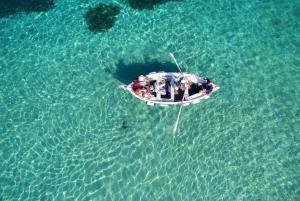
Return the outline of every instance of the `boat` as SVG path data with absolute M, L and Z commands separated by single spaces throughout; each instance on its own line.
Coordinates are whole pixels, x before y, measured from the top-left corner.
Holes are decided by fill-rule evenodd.
M 141 74 L 138 79 L 134 79 L 137 84 L 138 81 L 140 86 L 147 86 L 148 88 L 144 87 L 145 91 L 142 95 L 138 96 L 134 87 L 134 81 L 127 85 L 119 85 L 119 88 L 129 91 L 133 96 L 143 101 L 148 105 L 153 106 L 158 105 L 162 107 L 166 107 L 174 105 L 178 105 L 185 106 L 198 103 L 202 100 L 208 99 L 212 93 L 218 91 L 220 87 L 211 82 L 212 90 L 206 90 L 208 84 L 211 80 L 199 76 L 194 74 L 189 74 L 182 71 L 174 56 L 172 52 L 169 52 L 171 56 L 178 68 L 180 72 L 166 72 L 162 71 L 156 72 L 152 72 L 145 76 Z M 200 82 L 203 86 L 203 90 L 199 91 L 198 85 Z M 152 95 L 148 96 L 147 89 Z
M 162 92 L 158 90 L 154 93 L 155 95 L 151 99 L 147 98 L 147 99 L 139 97 L 133 89 L 133 82 L 127 85 L 119 85 L 119 88 L 129 91 L 134 97 L 139 99 L 142 101 L 146 102 L 147 105 L 152 106 L 158 105 L 164 107 L 183 104 L 185 106 L 198 103 L 202 100 L 208 99 L 212 93 L 218 91 L 220 87 L 212 83 L 213 89 L 209 95 L 204 91 L 200 94 L 197 88 L 198 83 L 206 84 L 207 80 L 203 77 L 198 76 L 194 74 L 183 73 L 175 72 L 168 72 L 160 71 L 158 72 L 152 72 L 144 76 L 150 83 L 150 87 L 154 88 L 153 83 L 161 83 L 162 81 L 165 83 L 165 87 L 169 93 L 162 95 Z M 179 85 L 183 82 L 182 80 L 186 80 L 188 84 L 184 91 Z

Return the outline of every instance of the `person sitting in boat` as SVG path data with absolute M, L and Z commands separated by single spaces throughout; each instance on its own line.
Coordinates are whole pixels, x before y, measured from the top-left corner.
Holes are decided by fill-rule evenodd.
M 206 95 L 210 96 L 213 90 L 213 83 L 214 82 L 210 81 L 210 79 L 206 78 L 203 79 L 207 82 L 203 84 L 203 85 L 206 90 Z
M 138 79 L 139 82 L 141 86 L 145 86 L 146 84 L 146 77 L 144 75 L 140 75 Z
M 146 89 L 145 91 L 142 90 L 143 95 L 144 99 L 151 100 L 155 100 L 155 98 L 153 94 L 152 94 L 150 90 Z
M 153 95 L 150 94 L 145 92 L 140 89 L 137 89 L 135 93 L 137 94 L 135 95 L 137 95 L 142 99 L 152 100 L 154 98 Z
M 175 90 L 178 90 L 179 88 L 184 91 L 185 90 L 189 87 L 189 81 L 184 78 L 186 77 L 179 77 L 181 78 L 176 78 L 174 79 L 175 83 L 174 81 Z
M 143 98 L 143 94 L 140 88 L 138 88 L 135 92 L 137 96 L 140 96 L 138 97 Z
M 181 79 L 184 79 L 181 77 L 182 78 L 174 77 L 173 76 L 174 80 L 174 87 L 176 91 L 180 88 L 180 83 Z
M 160 84 L 160 91 L 161 95 L 169 95 L 170 93 L 167 89 L 165 85 L 166 83 L 165 79 L 164 81 L 163 79 Z
M 165 80 L 161 80 L 161 81 L 158 85 L 156 81 L 154 84 L 155 88 L 154 91 L 157 92 L 155 93 L 160 92 L 161 95 L 169 95 L 170 93 L 165 86 L 166 82 Z
M 150 91 L 151 85 L 149 80 L 147 78 L 145 82 L 146 83 L 144 87 L 148 90 Z
M 188 80 L 187 82 L 185 79 L 182 79 L 180 83 L 180 88 L 182 91 L 186 90 L 189 86 Z
M 152 93 L 157 93 L 159 90 L 159 86 L 155 80 L 153 83 L 154 84 L 150 86 L 150 91 L 151 89 Z
M 203 93 L 204 91 L 203 92 L 204 88 L 201 82 L 200 81 L 197 85 L 197 89 L 199 93 Z
M 166 81 L 164 80 L 162 80 L 159 84 L 155 81 L 154 80 L 153 85 L 150 86 L 150 90 L 155 97 L 157 95 L 155 94 L 159 92 L 162 95 L 170 94 L 170 93 L 165 86 L 166 85 Z
M 135 78 L 134 80 L 133 78 L 133 83 L 132 88 L 135 93 L 136 91 L 136 90 L 141 88 L 141 87 L 140 83 L 139 83 L 137 78 Z
M 148 87 L 144 86 L 141 87 L 142 91 L 142 92 L 146 93 L 151 94 L 150 88 L 149 90 Z

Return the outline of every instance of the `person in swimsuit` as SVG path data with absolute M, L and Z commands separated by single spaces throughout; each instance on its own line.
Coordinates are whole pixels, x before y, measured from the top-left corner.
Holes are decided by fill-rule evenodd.
M 143 99 L 152 100 L 153 99 L 153 95 L 149 94 L 151 93 L 145 93 L 147 92 L 140 90 L 142 89 L 137 89 L 135 93 L 136 93 L 137 96 L 139 96 L 139 98 Z
M 136 95 L 143 99 L 143 97 L 144 99 L 143 94 L 140 88 L 135 91 Z

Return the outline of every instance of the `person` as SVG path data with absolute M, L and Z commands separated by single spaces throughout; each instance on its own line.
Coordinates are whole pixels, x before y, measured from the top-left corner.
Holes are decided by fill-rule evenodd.
M 136 95 L 142 99 L 152 100 L 154 98 L 152 94 L 151 96 L 151 94 L 141 90 L 142 89 L 137 89 L 135 93 L 136 93 Z
M 205 78 L 203 79 L 207 82 L 203 84 L 203 85 L 206 90 L 206 95 L 210 96 L 213 90 L 213 82 L 208 79 L 209 78 Z
M 199 93 L 203 93 L 203 90 L 204 88 L 201 82 L 200 81 L 197 85 L 197 89 Z
M 166 82 L 165 80 L 161 80 L 160 84 L 158 86 L 157 82 L 154 83 L 156 92 L 159 91 L 161 95 L 169 95 L 170 93 L 165 86 Z
M 174 77 L 174 87 L 176 91 L 180 88 L 180 83 L 181 79 L 177 77 Z
M 136 90 L 141 88 L 141 87 L 140 83 L 139 83 L 137 78 L 135 78 L 134 80 L 133 78 L 133 83 L 132 88 L 135 93 L 136 91 Z
M 149 100 L 155 100 L 155 98 L 153 94 L 145 92 L 141 92 L 143 93 L 143 98 Z
M 140 75 L 138 79 L 139 82 L 141 86 L 145 86 L 146 84 L 146 77 L 144 75 Z
M 145 85 L 144 87 L 148 90 L 150 90 L 150 86 L 151 88 L 150 83 L 150 82 L 147 78 L 146 80 Z
M 155 80 L 150 87 L 150 89 L 153 93 L 157 93 L 159 91 L 159 87 L 156 80 Z
M 165 87 L 165 80 L 161 80 L 160 84 L 159 85 L 159 90 L 161 94 L 162 95 L 166 95 L 167 93 L 167 91 Z
M 148 87 L 144 86 L 142 86 L 141 88 L 143 93 L 144 92 L 150 94 L 151 94 L 150 88 L 149 90 Z
M 143 96 L 143 94 L 140 88 L 135 91 L 136 95 L 137 95 L 141 98 L 145 98 Z
M 180 87 L 182 91 L 186 90 L 188 87 L 189 83 L 184 79 L 182 79 L 180 83 Z

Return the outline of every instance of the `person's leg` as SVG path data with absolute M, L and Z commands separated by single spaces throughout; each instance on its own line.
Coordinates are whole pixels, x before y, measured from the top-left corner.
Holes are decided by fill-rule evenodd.
M 166 92 L 164 90 L 160 90 L 161 95 L 166 95 Z

